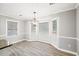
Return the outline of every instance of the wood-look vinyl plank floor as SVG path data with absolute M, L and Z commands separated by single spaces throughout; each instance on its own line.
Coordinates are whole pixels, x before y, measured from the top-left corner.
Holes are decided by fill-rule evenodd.
M 42 42 L 38 41 L 24 41 L 16 43 L 11 46 L 0 50 L 0 56 L 75 56 L 75 55 L 65 52 L 58 50 L 53 46 L 47 43 Z

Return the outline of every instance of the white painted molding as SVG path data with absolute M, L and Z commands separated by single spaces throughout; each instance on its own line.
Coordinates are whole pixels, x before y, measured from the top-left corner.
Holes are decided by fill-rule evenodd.
M 8 36 L 7 34 L 8 34 L 7 30 L 8 32 L 8 24 L 7 26 L 8 22 L 7 24 L 8 21 L 14 22 L 17 22 L 17 35 L 12 35 L 14 36 L 13 37 L 18 35 L 19 35 L 19 21 L 17 20 L 10 19 L 6 19 L 6 32 L 6 37 L 12 37 L 12 36 Z
M 59 38 L 63 38 L 72 39 L 77 40 L 79 38 L 69 37 L 63 36 L 59 36 Z
M 8 45 L 13 44 L 26 40 L 27 41 L 26 39 L 20 39 L 22 40 L 17 40 L 17 41 L 10 43 L 8 40 Z
M 61 51 L 62 51 L 73 54 L 77 56 L 78 54 L 75 52 L 73 52 L 68 50 L 62 49 L 55 45 L 56 44 L 49 43 L 52 45 L 57 49 Z
M 75 52 L 70 51 L 59 48 L 56 49 L 69 53 L 73 54 L 77 56 L 78 54 Z

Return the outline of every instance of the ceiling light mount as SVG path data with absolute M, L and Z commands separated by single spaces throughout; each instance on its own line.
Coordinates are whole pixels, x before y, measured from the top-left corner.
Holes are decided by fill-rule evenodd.
M 49 5 L 54 5 L 56 3 L 49 3 Z
M 21 14 L 19 14 L 19 16 L 24 16 Z

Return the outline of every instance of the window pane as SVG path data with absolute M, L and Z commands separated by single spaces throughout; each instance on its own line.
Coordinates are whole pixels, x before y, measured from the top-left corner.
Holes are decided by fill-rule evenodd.
M 55 19 L 53 22 L 53 32 L 57 32 L 57 21 Z
M 39 23 L 39 39 L 46 41 L 49 41 L 49 23 L 47 22 L 43 22 L 45 23 Z
M 31 30 L 32 32 L 36 32 L 36 25 L 32 24 L 31 25 Z
M 17 22 L 8 21 L 8 34 L 9 36 L 16 35 L 17 35 Z

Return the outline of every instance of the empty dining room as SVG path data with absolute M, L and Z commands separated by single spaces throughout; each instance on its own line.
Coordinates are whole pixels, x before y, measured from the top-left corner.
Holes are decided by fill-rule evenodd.
M 79 54 L 79 3 L 0 3 L 0 56 L 78 56 Z

